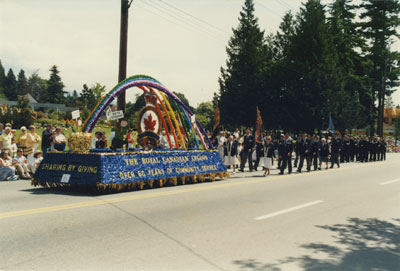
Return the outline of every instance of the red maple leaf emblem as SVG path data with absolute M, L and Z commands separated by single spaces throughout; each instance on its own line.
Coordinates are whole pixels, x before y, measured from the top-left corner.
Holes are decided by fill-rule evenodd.
M 148 118 L 146 119 L 144 119 L 145 129 L 145 130 L 149 130 L 153 131 L 155 130 L 156 120 L 153 120 L 152 118 L 152 114 L 149 114 Z

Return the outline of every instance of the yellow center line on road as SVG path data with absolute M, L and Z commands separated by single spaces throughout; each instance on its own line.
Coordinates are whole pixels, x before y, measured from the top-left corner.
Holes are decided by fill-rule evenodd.
M 0 213 L 0 219 L 36 214 L 53 212 L 65 210 L 103 205 L 136 200 L 153 198 L 165 196 L 204 191 L 224 188 L 252 184 L 260 183 L 268 181 L 280 180 L 305 176 L 304 174 L 292 174 L 294 175 L 289 175 L 259 178 L 243 181 L 234 181 L 221 183 L 205 186 L 200 186 L 169 191 L 164 191 L 152 193 L 107 199 L 98 200 L 74 203 L 72 204 L 59 205 L 47 207 L 17 211 Z M 337 169 L 333 170 L 312 172 L 306 175 L 310 175 L 337 172 L 366 167 L 370 164 L 362 164 L 355 166 Z M 393 161 L 391 162 L 385 162 L 385 164 L 400 163 L 397 161 Z M 248 178 L 252 178 L 250 175 Z

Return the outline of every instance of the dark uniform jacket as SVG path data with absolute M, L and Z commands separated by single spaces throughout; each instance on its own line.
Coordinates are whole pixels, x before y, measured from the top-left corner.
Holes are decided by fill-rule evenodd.
M 282 157 L 286 154 L 286 147 L 285 140 L 281 139 L 280 141 L 279 139 L 278 145 L 277 147 L 279 156 Z
M 329 144 L 327 143 L 320 143 L 319 146 L 319 152 L 321 157 L 328 157 L 330 152 L 329 149 Z
M 224 147 L 224 156 L 228 156 L 230 152 L 230 156 L 235 156 L 239 153 L 237 153 L 238 146 L 238 142 L 235 140 L 231 141 L 233 142 L 225 142 Z
M 304 155 L 309 155 L 313 154 L 311 152 L 311 140 L 307 138 L 308 139 L 303 139 L 302 141 L 301 154 Z
M 300 154 L 302 149 L 302 139 L 298 139 L 295 144 L 295 150 L 296 154 Z
M 319 141 L 313 141 L 311 142 L 310 151 L 312 155 L 317 155 L 319 150 Z
M 254 142 L 254 137 L 251 135 L 249 135 L 244 137 L 243 150 L 246 153 L 250 152 L 253 149 L 255 141 Z
M 334 153 L 339 153 L 342 148 L 342 142 L 340 138 L 333 138 L 331 144 L 331 152 Z
M 284 142 L 286 143 L 285 154 L 287 155 L 292 153 L 294 149 L 294 145 L 292 140 L 290 139 L 288 139 Z
M 261 156 L 266 157 L 271 157 L 269 158 L 275 157 L 274 146 L 274 144 L 270 143 L 272 142 L 268 143 L 267 144 L 264 140 L 263 149 L 263 155 Z

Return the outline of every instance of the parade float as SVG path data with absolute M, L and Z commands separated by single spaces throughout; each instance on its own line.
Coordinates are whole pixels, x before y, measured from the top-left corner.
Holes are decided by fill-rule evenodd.
M 101 192 L 115 192 L 182 184 L 189 182 L 193 183 L 226 178 L 228 174 L 225 166 L 209 139 L 205 130 L 193 113 L 178 97 L 163 86 L 160 82 L 148 76 L 140 75 L 127 78 L 116 86 L 107 94 L 103 98 L 92 111 L 84 123 L 81 132 L 71 134 L 69 141 L 69 151 L 65 152 L 52 151 L 48 153 L 36 171 L 32 180 L 32 186 L 53 187 L 82 187 L 91 188 Z M 120 93 L 134 87 L 138 88 L 145 92 L 146 105 L 140 111 L 137 118 L 137 142 L 140 148 L 128 149 L 90 149 L 93 129 L 106 110 Z M 117 132 L 121 137 L 126 131 L 126 122 L 120 121 Z M 162 136 L 167 145 L 162 148 L 158 147 Z

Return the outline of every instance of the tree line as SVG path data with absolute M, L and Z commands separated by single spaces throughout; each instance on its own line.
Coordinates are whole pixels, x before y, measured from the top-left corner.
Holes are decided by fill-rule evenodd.
M 16 77 L 11 67 L 6 74 L 5 70 L 0 60 L 0 97 L 13 101 L 18 101 L 18 108 L 27 108 L 29 101 L 25 100 L 25 95 L 29 93 L 34 99 L 40 103 L 49 103 L 64 104 L 70 107 L 76 107 L 80 109 L 82 119 L 86 119 L 90 112 L 98 103 L 106 92 L 106 86 L 96 83 L 90 87 L 86 84 L 83 84 L 82 89 L 79 93 L 75 90 L 71 93 L 65 91 L 58 67 L 54 65 L 50 69 L 49 79 L 45 79 L 40 77 L 37 72 L 28 77 L 22 68 Z M 184 94 L 178 92 L 174 92 L 183 102 L 197 114 L 197 117 L 207 129 L 211 129 L 214 113 L 213 103 L 209 102 L 203 102 L 197 108 L 193 108 Z M 131 127 L 136 127 L 137 114 L 145 104 L 144 95 L 136 95 L 135 102 L 126 103 L 125 116 Z M 0 114 L 0 118 L 5 122 L 9 122 L 11 119 L 15 119 L 16 114 L 12 114 L 12 108 L 6 113 Z M 15 120 L 15 124 L 24 123 L 20 125 L 25 125 L 34 113 L 27 109 L 23 119 L 24 121 Z M 58 115 L 61 118 L 71 118 L 70 113 Z
M 102 97 L 106 91 L 106 87 L 97 82 L 89 88 L 87 84 L 83 84 L 82 89 L 79 93 L 75 90 L 71 93 L 64 90 L 64 84 L 60 75 L 60 71 L 56 65 L 52 66 L 49 71 L 49 78 L 45 79 L 39 76 L 37 72 L 35 72 L 28 77 L 22 68 L 16 77 L 11 67 L 6 74 L 6 72 L 0 60 L 0 97 L 4 98 L 11 101 L 17 101 L 20 106 L 18 107 L 26 107 L 28 102 L 25 98 L 28 93 L 39 103 L 65 104 L 66 106 L 79 108 L 82 112 L 83 118 L 90 113 L 90 109 L 94 108 L 97 103 Z
M 278 32 L 267 34 L 261 29 L 256 18 L 253 0 L 245 0 L 244 5 L 239 17 L 239 23 L 228 43 L 226 65 L 222 67 L 219 82 L 220 88 L 213 101 L 219 104 L 222 124 L 226 127 L 254 126 L 257 106 L 261 111 L 264 124 L 266 130 L 279 129 L 296 132 L 300 131 L 313 132 L 327 129 L 330 115 L 337 130 L 369 128 L 371 134 L 375 133 L 376 119 L 383 119 L 383 111 L 385 100 L 399 84 L 400 66 L 400 53 L 391 49 L 391 45 L 398 36 L 400 3 L 395 0 L 376 1 L 366 0 L 359 5 L 354 5 L 352 0 L 336 0 L 327 6 L 322 5 L 320 0 L 307 0 L 295 15 L 290 10 L 283 16 Z M 377 123 L 378 134 L 382 133 L 383 123 Z

